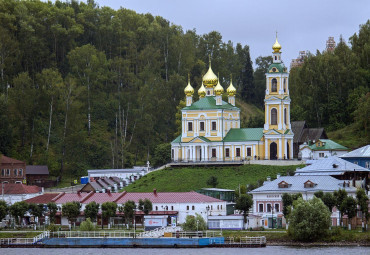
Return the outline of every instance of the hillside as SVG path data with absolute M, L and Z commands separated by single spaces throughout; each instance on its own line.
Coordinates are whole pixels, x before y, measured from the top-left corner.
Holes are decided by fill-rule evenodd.
M 347 147 L 352 150 L 366 145 L 369 143 L 368 137 L 359 135 L 358 132 L 354 126 L 354 124 L 345 127 L 341 129 L 329 132 L 327 132 L 328 137 L 338 143 L 342 145 Z
M 258 117 L 264 117 L 264 113 L 263 110 L 252 104 L 246 103 L 246 102 L 239 99 L 237 99 L 236 102 L 236 106 L 240 108 L 241 112 L 241 118 Z
M 208 167 L 170 168 L 150 173 L 124 189 L 127 191 L 132 192 L 151 192 L 154 188 L 161 192 L 175 192 L 196 190 L 205 187 L 209 187 L 206 183 L 210 176 L 214 176 L 218 178 L 218 183 L 217 188 L 236 189 L 238 185 L 255 184 L 260 180 L 266 180 L 267 175 L 275 179 L 277 174 L 287 175 L 285 174 L 294 170 L 300 166 L 273 166 L 251 165 L 246 165 L 238 167 Z

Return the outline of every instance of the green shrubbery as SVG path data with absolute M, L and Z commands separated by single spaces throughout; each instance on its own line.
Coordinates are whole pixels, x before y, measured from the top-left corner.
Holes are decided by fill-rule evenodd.
M 94 231 L 96 230 L 96 226 L 91 222 L 90 218 L 88 218 L 80 224 L 80 231 Z

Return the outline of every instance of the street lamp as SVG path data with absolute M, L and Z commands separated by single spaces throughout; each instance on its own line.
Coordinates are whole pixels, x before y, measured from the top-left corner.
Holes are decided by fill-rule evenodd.
M 271 206 L 272 220 L 272 230 L 274 227 L 273 223 L 274 224 L 273 212 L 274 214 L 274 210 Z

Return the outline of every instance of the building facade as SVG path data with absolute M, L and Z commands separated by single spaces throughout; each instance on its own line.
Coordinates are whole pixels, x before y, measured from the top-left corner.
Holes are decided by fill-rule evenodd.
M 269 67 L 266 77 L 265 104 L 265 123 L 263 128 L 240 128 L 240 109 L 235 106 L 236 91 L 231 79 L 226 91 L 228 95 L 228 103 L 222 100 L 224 89 L 221 85 L 219 79 L 212 70 L 210 60 L 208 72 L 203 76 L 201 87 L 198 91 L 199 100 L 193 102 L 194 90 L 189 81 L 184 91 L 186 96 L 186 107 L 182 109 L 182 133 L 171 144 L 172 148 L 171 155 L 174 162 L 241 161 L 251 159 L 293 159 L 293 135 L 290 122 L 290 103 L 288 79 L 289 75 L 281 59 L 281 47 L 276 38 L 273 48 L 273 62 Z
M 325 158 L 332 156 L 339 156 L 343 155 L 348 152 L 348 148 L 341 145 L 329 139 L 320 139 L 314 142 L 309 141 L 309 143 L 305 143 L 301 145 L 300 146 L 299 158 L 303 160 L 315 160 Z
M 25 182 L 26 178 L 26 176 L 25 172 L 26 166 L 25 162 L 1 155 L 0 158 L 0 183 L 21 183 Z
M 340 156 L 340 158 L 344 159 L 345 160 L 358 165 L 365 168 L 370 169 L 370 145 L 367 145 L 365 146 L 352 151 Z

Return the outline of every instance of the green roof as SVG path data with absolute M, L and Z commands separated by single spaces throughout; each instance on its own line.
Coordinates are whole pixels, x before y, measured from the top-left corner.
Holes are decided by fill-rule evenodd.
M 203 98 L 201 98 L 190 106 L 184 107 L 183 110 L 199 110 L 218 109 L 238 110 L 239 110 L 239 108 L 228 103 L 224 101 L 222 101 L 222 105 L 216 105 L 216 101 L 214 96 L 207 96 Z
M 324 145 L 320 147 L 317 147 L 316 144 L 313 144 L 309 146 L 312 150 L 348 150 L 348 148 L 337 143 L 329 139 L 320 139 L 318 140 L 325 144 Z
M 175 138 L 172 142 L 173 143 L 180 143 L 181 141 L 181 135 L 179 135 L 179 136 Z
M 224 142 L 230 142 L 249 141 L 260 141 L 263 136 L 263 128 L 231 128 L 227 134 L 224 139 Z
M 275 67 L 278 71 L 280 73 L 286 73 L 287 71 L 287 70 L 284 64 L 282 63 L 273 63 L 269 66 L 268 71 L 269 73 L 273 67 L 274 68 Z

